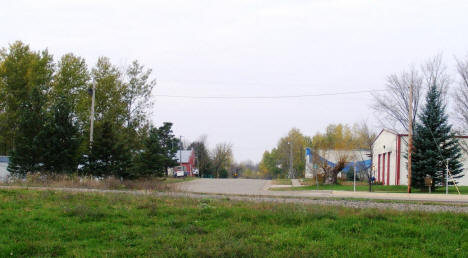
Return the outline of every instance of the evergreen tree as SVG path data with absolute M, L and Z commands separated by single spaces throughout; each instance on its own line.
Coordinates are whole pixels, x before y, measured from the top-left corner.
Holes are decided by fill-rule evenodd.
M 448 117 L 446 113 L 446 106 L 443 101 L 442 91 L 437 86 L 433 84 L 429 88 L 426 98 L 426 102 L 421 114 L 419 116 L 419 121 L 415 127 L 415 134 L 413 139 L 414 151 L 412 158 L 412 186 L 425 189 L 425 185 L 424 178 L 428 175 L 432 177 L 432 188 L 445 184 L 446 166 L 447 162 L 450 171 L 454 179 L 462 177 L 462 165 L 460 161 L 461 155 L 460 148 L 457 140 L 451 130 L 451 126 L 448 122 Z
M 135 177 L 142 176 L 164 176 L 166 172 L 165 160 L 167 158 L 164 152 L 163 146 L 161 144 L 159 133 L 157 128 L 151 128 L 147 137 L 144 143 L 144 147 L 141 151 L 136 158 L 135 165 L 135 169 L 133 174 Z
M 162 149 L 163 157 L 164 157 L 163 164 L 166 172 L 169 167 L 173 167 L 178 164 L 175 157 L 180 145 L 180 140 L 176 138 L 172 130 L 172 123 L 168 122 L 164 122 L 162 126 L 157 129 L 157 133 L 159 137 L 160 143 Z
M 176 166 L 178 164 L 175 158 L 179 141 L 174 135 L 171 128 L 173 124 L 165 122 L 160 128 L 150 128 L 148 135 L 144 142 L 144 148 L 141 150 L 136 158 L 134 176 L 164 176 L 166 173 L 168 168 Z
M 30 101 L 25 101 L 18 110 L 18 130 L 15 137 L 16 148 L 10 152 L 10 161 L 7 169 L 14 175 L 24 176 L 29 172 L 38 172 L 41 168 L 41 164 L 44 148 L 39 134 L 43 130 L 44 114 L 44 108 L 45 98 L 37 87 L 32 89 Z
M 51 110 L 52 114 L 48 116 L 47 121 L 39 136 L 43 150 L 42 158 L 43 168 L 45 171 L 59 173 L 72 173 L 77 170 L 78 160 L 78 150 L 81 140 L 76 122 L 72 121 L 72 110 L 71 103 L 67 101 L 67 99 L 62 97 L 53 105 Z
M 95 176 L 101 177 L 114 176 L 120 178 L 126 178 L 130 177 L 129 170 L 131 159 L 131 154 L 129 150 L 120 138 L 118 132 L 113 126 L 111 122 L 105 121 L 103 123 L 97 125 L 92 146 L 84 169 L 86 173 Z

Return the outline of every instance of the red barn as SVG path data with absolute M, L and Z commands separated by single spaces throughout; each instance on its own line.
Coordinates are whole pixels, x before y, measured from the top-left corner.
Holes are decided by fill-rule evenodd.
M 187 172 L 187 175 L 193 175 L 193 171 L 195 168 L 195 154 L 194 150 L 184 150 L 180 151 L 180 149 L 176 154 L 176 158 L 178 163 L 184 167 L 184 171 Z

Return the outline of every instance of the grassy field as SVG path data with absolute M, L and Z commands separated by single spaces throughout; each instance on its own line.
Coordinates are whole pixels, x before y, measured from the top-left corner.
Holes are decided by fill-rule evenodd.
M 372 185 L 372 192 L 379 192 L 402 193 L 407 193 L 407 186 L 403 185 L 393 185 L 389 186 L 379 185 Z M 339 184 L 337 185 L 319 185 L 318 190 L 328 190 L 349 191 L 353 191 L 353 184 Z M 283 191 L 296 190 L 298 191 L 303 190 L 317 190 L 317 185 L 308 185 L 306 186 L 294 187 L 286 188 L 282 188 L 270 189 L 273 190 Z M 356 185 L 356 191 L 369 191 L 369 185 Z M 468 186 L 459 186 L 460 194 L 468 194 Z M 449 194 L 458 194 L 457 190 L 453 186 L 449 186 Z M 445 194 L 445 187 L 437 188 L 436 191 L 431 193 L 436 193 Z M 426 192 L 421 192 L 421 190 L 414 187 L 412 193 L 428 193 Z
M 118 194 L 67 193 L 63 192 L 22 190 L 0 190 L 0 257 L 59 256 L 145 256 L 170 257 L 244 257 L 248 256 L 291 257 L 314 256 L 349 257 L 468 257 L 468 214 L 381 211 L 370 209 L 358 209 L 292 204 L 257 203 L 222 200 L 174 198 L 164 198 Z

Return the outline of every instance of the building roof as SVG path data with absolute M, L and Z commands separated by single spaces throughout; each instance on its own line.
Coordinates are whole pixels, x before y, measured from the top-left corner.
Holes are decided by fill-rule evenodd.
M 376 139 L 379 138 L 380 135 L 385 131 L 398 136 L 408 136 L 408 134 L 406 133 L 399 133 L 393 130 L 387 128 L 383 128 L 380 132 L 376 137 L 374 140 L 374 143 Z M 456 135 L 455 138 L 468 138 L 468 136 L 462 135 Z
M 180 151 L 180 150 L 176 152 L 176 157 L 175 157 L 178 163 L 184 163 L 189 163 L 191 155 L 192 155 L 193 151 L 194 150 L 184 150 Z M 181 157 L 182 161 L 182 162 L 180 160 Z
M 337 163 L 343 155 L 347 156 L 348 162 L 360 161 L 368 159 L 367 154 L 369 154 L 370 150 L 361 149 L 357 149 L 355 150 L 319 150 L 317 154 L 321 156 L 324 159 L 328 161 L 333 163 Z

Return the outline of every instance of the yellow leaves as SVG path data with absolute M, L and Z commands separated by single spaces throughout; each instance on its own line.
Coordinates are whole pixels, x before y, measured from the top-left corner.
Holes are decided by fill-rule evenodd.
M 368 139 L 369 137 L 365 131 L 359 126 L 355 124 L 353 127 L 343 124 L 331 124 L 326 128 L 326 132 L 324 134 L 318 133 L 312 137 L 312 146 L 317 149 L 349 150 L 353 149 L 364 148 L 368 148 Z

